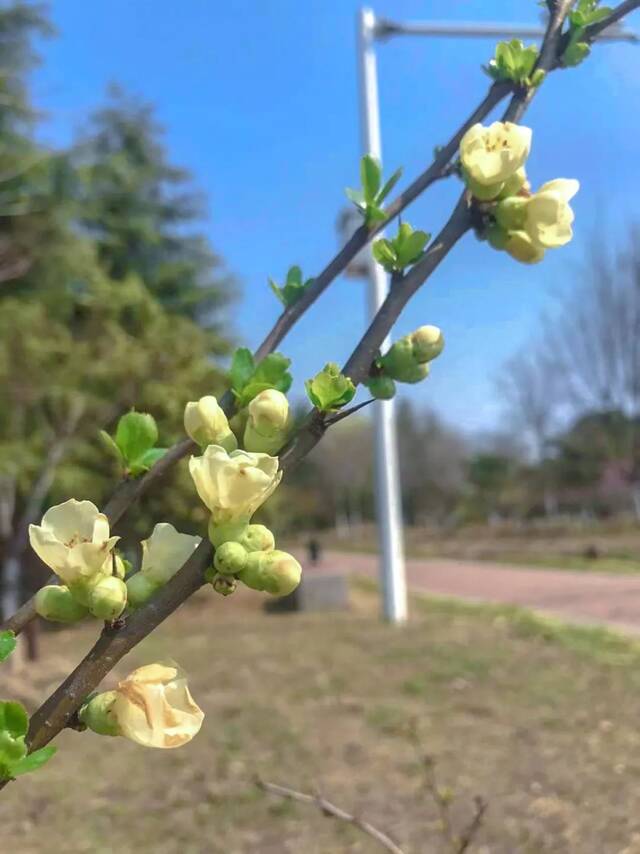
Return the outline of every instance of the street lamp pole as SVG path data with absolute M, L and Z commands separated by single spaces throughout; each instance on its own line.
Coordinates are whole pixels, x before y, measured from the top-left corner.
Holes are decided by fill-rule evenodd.
M 383 616 L 392 623 L 403 623 L 407 617 L 407 598 L 397 446 L 394 401 L 377 401 L 374 408 L 375 483 L 380 552 L 380 576 L 383 599 Z M 511 38 L 524 37 L 541 38 L 546 30 L 539 26 L 493 23 L 457 22 L 397 22 L 382 18 L 377 19 L 372 9 L 362 8 L 358 15 L 358 31 L 357 48 L 360 77 L 360 96 L 362 143 L 363 154 L 369 154 L 381 160 L 382 150 L 375 41 L 397 35 L 417 35 L 434 37 Z M 367 259 L 369 286 L 369 312 L 372 319 L 383 303 L 388 292 L 388 283 L 386 274 L 369 253 Z M 640 41 L 636 33 L 615 25 L 599 35 L 598 39 L 635 42 Z

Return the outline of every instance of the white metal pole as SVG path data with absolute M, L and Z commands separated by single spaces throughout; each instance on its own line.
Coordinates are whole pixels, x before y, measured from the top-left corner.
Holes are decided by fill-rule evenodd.
M 402 524 L 401 499 L 398 470 L 397 443 L 393 400 L 374 403 L 375 480 L 380 552 L 380 578 L 383 597 L 383 616 L 392 623 L 403 623 L 407 617 L 407 601 Z M 381 142 L 376 60 L 374 45 L 375 31 L 375 17 L 372 9 L 360 9 L 358 20 L 358 52 L 360 71 L 361 118 L 363 152 L 381 159 Z M 385 300 L 388 290 L 387 276 L 368 254 L 369 278 L 369 311 L 372 318 Z

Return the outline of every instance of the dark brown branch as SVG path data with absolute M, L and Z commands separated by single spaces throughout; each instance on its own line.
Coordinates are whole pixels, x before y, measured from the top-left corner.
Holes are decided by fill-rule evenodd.
M 385 833 L 377 828 L 367 821 L 349 813 L 340 807 L 327 800 L 319 794 L 311 795 L 283 786 L 258 779 L 255 784 L 262 790 L 286 799 L 313 806 L 320 810 L 325 816 L 334 818 L 352 825 L 357 828 L 380 844 L 384 849 L 395 854 L 403 854 L 403 850 Z

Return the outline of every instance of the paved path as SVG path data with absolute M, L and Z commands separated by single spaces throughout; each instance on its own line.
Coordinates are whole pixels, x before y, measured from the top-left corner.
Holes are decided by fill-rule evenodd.
M 474 600 L 522 605 L 578 622 L 606 623 L 628 631 L 640 632 L 640 576 L 584 573 L 561 570 L 524 568 L 486 562 L 436 559 L 432 560 L 409 560 L 407 564 L 408 582 L 411 589 Z M 338 553 L 326 552 L 319 569 L 344 571 L 375 576 L 377 572 L 377 555 Z

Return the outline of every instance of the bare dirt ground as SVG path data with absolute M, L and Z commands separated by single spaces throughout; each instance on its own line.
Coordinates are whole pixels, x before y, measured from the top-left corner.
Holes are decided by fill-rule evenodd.
M 408 736 L 408 726 L 416 720 L 426 750 L 436 759 L 440 785 L 453 789 L 452 822 L 460 829 L 469 821 L 477 793 L 490 801 L 486 821 L 469 854 L 640 854 L 640 732 L 640 643 L 599 630 L 550 624 L 518 609 L 413 597 L 410 623 L 400 631 L 377 620 L 378 598 L 371 583 L 353 582 L 350 612 L 343 614 L 265 615 L 262 596 L 244 590 L 226 600 L 203 590 L 116 668 L 120 678 L 137 664 L 173 657 L 187 669 L 194 696 L 207 714 L 201 734 L 184 749 L 165 751 L 145 749 L 124 740 L 68 731 L 58 740 L 59 752 L 42 771 L 11 784 L 0 796 L 0 852 L 29 854 L 375 854 L 383 849 L 356 829 L 327 818 L 309 806 L 281 801 L 257 789 L 254 775 L 308 792 L 319 789 L 326 797 L 383 828 L 407 854 L 448 854 L 452 849 L 443 842 L 439 813 L 425 788 L 420 754 Z M 100 627 L 90 624 L 46 634 L 44 660 L 18 676 L 3 668 L 0 695 L 21 697 L 33 708 L 89 648 Z
M 640 632 L 640 576 L 574 572 L 563 569 L 535 569 L 488 562 L 441 559 L 407 560 L 407 577 L 411 589 L 432 594 L 460 597 L 468 600 L 520 605 L 578 622 L 603 623 L 622 630 Z M 316 571 L 340 571 L 376 578 L 378 570 L 378 557 L 373 554 L 358 554 L 350 552 L 326 552 Z

